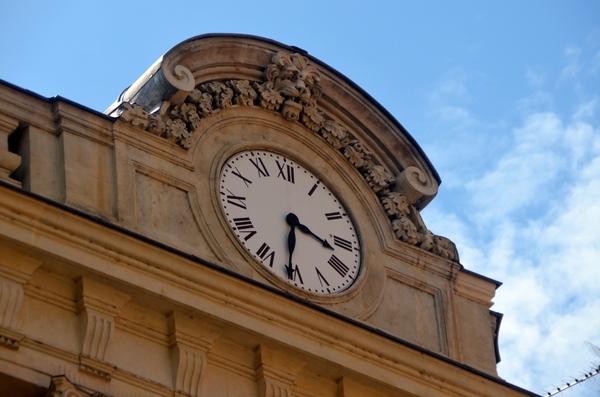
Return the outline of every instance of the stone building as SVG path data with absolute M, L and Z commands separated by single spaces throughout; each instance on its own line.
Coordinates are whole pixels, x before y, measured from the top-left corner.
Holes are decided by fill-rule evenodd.
M 47 99 L 5 82 L 0 83 L 0 396 L 132 396 L 534 396 L 498 377 L 498 331 L 502 315 L 489 310 L 498 282 L 462 268 L 454 243 L 429 231 L 418 214 L 435 197 L 441 179 L 415 140 L 385 109 L 343 75 L 299 49 L 257 37 L 238 35 L 201 35 L 171 48 L 103 114 L 59 97 Z

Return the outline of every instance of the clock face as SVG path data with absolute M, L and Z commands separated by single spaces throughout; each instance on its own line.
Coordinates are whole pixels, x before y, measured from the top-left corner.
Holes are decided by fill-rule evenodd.
M 356 229 L 345 208 L 335 195 L 314 175 L 302 166 L 286 156 L 266 150 L 247 150 L 238 153 L 229 158 L 221 169 L 219 184 L 221 206 L 231 229 L 244 248 L 261 266 L 288 283 L 309 292 L 319 294 L 334 294 L 345 290 L 351 286 L 359 274 L 361 259 L 360 247 Z

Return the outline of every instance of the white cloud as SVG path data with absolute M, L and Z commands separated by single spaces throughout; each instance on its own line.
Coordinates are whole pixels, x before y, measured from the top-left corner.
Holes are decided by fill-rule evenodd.
M 600 70 L 600 51 L 598 51 L 593 58 L 590 65 L 590 74 L 592 75 L 596 75 Z
M 500 366 L 500 374 L 508 380 L 529 388 L 544 382 L 549 389 L 553 382 L 561 384 L 560 379 L 568 379 L 567 367 L 576 375 L 587 366 L 587 361 L 579 362 L 570 352 L 574 345 L 583 345 L 583 340 L 600 340 L 600 197 L 600 131 L 587 123 L 577 122 L 567 125 L 555 114 L 546 113 L 531 115 L 520 128 L 515 129 L 515 144 L 488 174 L 468 186 L 473 193 L 476 224 L 493 228 L 491 241 L 480 244 L 481 253 L 470 256 L 478 259 L 482 257 L 488 262 L 475 265 L 476 270 L 505 282 L 498 292 L 494 309 L 505 313 L 500 339 L 503 362 Z M 519 211 L 536 205 L 537 211 Z
M 560 153 L 564 134 L 564 128 L 560 119 L 552 113 L 539 113 L 528 117 L 523 126 L 513 131 L 513 146 L 501 158 L 494 168 L 479 179 L 465 182 L 468 190 L 471 194 L 473 203 L 477 211 L 473 214 L 477 222 L 488 227 L 488 222 L 498 222 L 516 211 L 538 203 L 543 195 L 547 194 L 549 189 L 549 182 L 556 177 L 560 169 L 565 167 L 564 153 Z
M 499 147 L 490 167 L 482 170 L 476 178 L 473 173 L 455 173 L 451 193 L 459 196 L 461 206 L 448 213 L 435 207 L 425 210 L 423 214 L 429 228 L 450 238 L 458 245 L 462 265 L 504 283 L 497 293 L 494 309 L 505 314 L 500 334 L 502 362 L 499 366 L 500 377 L 540 394 L 587 369 L 592 357 L 583 344 L 586 339 L 598 344 L 600 339 L 600 127 L 596 125 L 599 101 L 596 95 L 574 107 L 571 114 L 565 115 L 550 111 L 531 112 L 523 118 L 522 124 L 511 129 L 510 144 Z M 437 114 L 441 122 L 456 121 L 456 125 L 470 126 L 482 124 L 469 113 L 468 106 L 451 112 L 442 106 Z M 446 91 L 466 95 L 456 82 Z M 459 129 L 458 136 L 473 134 L 468 128 Z M 467 148 L 478 151 L 484 139 Z M 575 47 L 569 55 L 574 58 L 579 56 Z M 552 101 L 551 93 L 545 93 L 548 101 Z M 451 150 L 447 144 L 443 150 Z
M 596 113 L 600 104 L 598 96 L 594 95 L 592 99 L 580 105 L 577 109 L 574 116 L 574 120 L 579 120 L 588 118 L 593 117 Z
M 536 111 L 538 109 L 542 109 L 551 108 L 553 104 L 553 100 L 552 96 L 549 92 L 539 89 L 534 93 L 525 98 L 520 99 L 517 103 L 517 108 L 524 114 L 529 114 Z
M 471 98 L 466 85 L 467 76 L 463 70 L 459 68 L 454 68 L 454 69 L 447 71 L 440 81 L 437 84 L 431 95 L 431 101 L 439 103 L 446 103 L 450 101 L 455 102 L 460 101 L 462 102 L 469 101 Z
M 498 373 L 508 381 L 538 393 L 562 384 L 586 369 L 593 358 L 584 345 L 585 339 L 600 345 L 600 124 L 599 120 L 600 96 L 594 89 L 595 82 L 588 71 L 600 68 L 600 56 L 576 46 L 568 46 L 563 53 L 564 68 L 552 78 L 542 66 L 526 69 L 526 76 L 533 91 L 527 97 L 515 100 L 516 109 L 521 115 L 520 121 L 509 126 L 502 138 L 493 135 L 505 121 L 480 120 L 472 111 L 471 102 L 475 101 L 468 89 L 468 76 L 459 69 L 452 70 L 439 81 L 430 97 L 432 124 L 439 125 L 438 141 L 425 151 L 434 154 L 435 164 L 443 169 L 444 184 L 440 192 L 441 207 L 434 202 L 423 214 L 427 225 L 434 233 L 446 236 L 457 244 L 462 264 L 467 268 L 502 282 L 502 286 L 497 292 L 493 309 L 505 314 L 500 333 L 501 362 Z
M 539 89 L 544 86 L 548 78 L 547 74 L 540 65 L 533 67 L 528 67 L 526 70 L 526 77 L 529 84 L 531 86 L 534 88 Z
M 439 123 L 445 127 L 442 133 L 447 134 L 451 132 L 454 134 L 472 128 L 477 122 L 466 106 L 470 102 L 471 98 L 466 85 L 466 76 L 464 72 L 458 68 L 449 71 L 438 81 L 432 89 L 429 95 L 429 100 L 431 107 L 430 116 L 436 119 Z
M 567 80 L 574 79 L 579 73 L 581 69 L 580 58 L 582 53 L 582 49 L 577 46 L 571 45 L 566 47 L 564 51 L 564 55 L 566 60 L 566 66 L 562 69 L 559 80 Z
M 502 127 L 495 123 L 482 122 L 471 110 L 472 95 L 469 90 L 469 79 L 464 71 L 460 68 L 454 68 L 446 73 L 430 87 L 427 97 L 429 108 L 427 112 L 428 126 L 435 144 L 424 145 L 425 150 L 436 166 L 447 170 L 444 175 L 444 187 L 456 187 L 462 184 L 465 177 L 478 177 L 489 161 L 496 156 L 493 147 L 506 145 L 505 135 L 489 133 Z

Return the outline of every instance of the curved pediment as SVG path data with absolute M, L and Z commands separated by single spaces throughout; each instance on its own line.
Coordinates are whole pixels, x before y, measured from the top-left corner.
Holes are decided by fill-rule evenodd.
M 203 120 L 227 108 L 252 107 L 278 113 L 282 119 L 302 125 L 308 133 L 320 135 L 324 145 L 328 145 L 339 151 L 349 163 L 353 165 L 378 198 L 390 221 L 394 236 L 405 243 L 417 246 L 452 260 L 458 261 L 456 249 L 448 239 L 431 234 L 424 225 L 419 213 L 437 194 L 440 178 L 422 150 L 404 128 L 382 107 L 367 94 L 340 73 L 301 50 L 269 40 L 252 36 L 219 34 L 199 36 L 180 43 L 165 54 L 108 109 L 106 113 L 172 142 L 187 150 L 192 146 L 197 132 L 201 130 Z

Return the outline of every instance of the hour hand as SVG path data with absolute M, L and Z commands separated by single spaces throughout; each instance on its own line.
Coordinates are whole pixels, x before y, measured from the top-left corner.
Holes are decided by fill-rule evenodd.
M 299 230 L 314 237 L 316 239 L 321 242 L 322 246 L 333 250 L 334 249 L 327 241 L 327 240 L 321 238 L 312 232 L 309 228 L 302 224 L 298 224 L 297 226 Z
M 286 272 L 288 277 L 288 279 L 292 280 L 294 279 L 294 275 L 295 269 L 290 265 L 285 265 Z
M 289 234 L 288 235 L 288 251 L 289 255 L 288 260 L 288 265 L 285 265 L 289 280 L 290 279 L 292 279 L 294 271 L 292 261 L 293 251 L 294 253 L 296 243 L 295 232 L 295 226 L 293 225 L 290 230 Z

